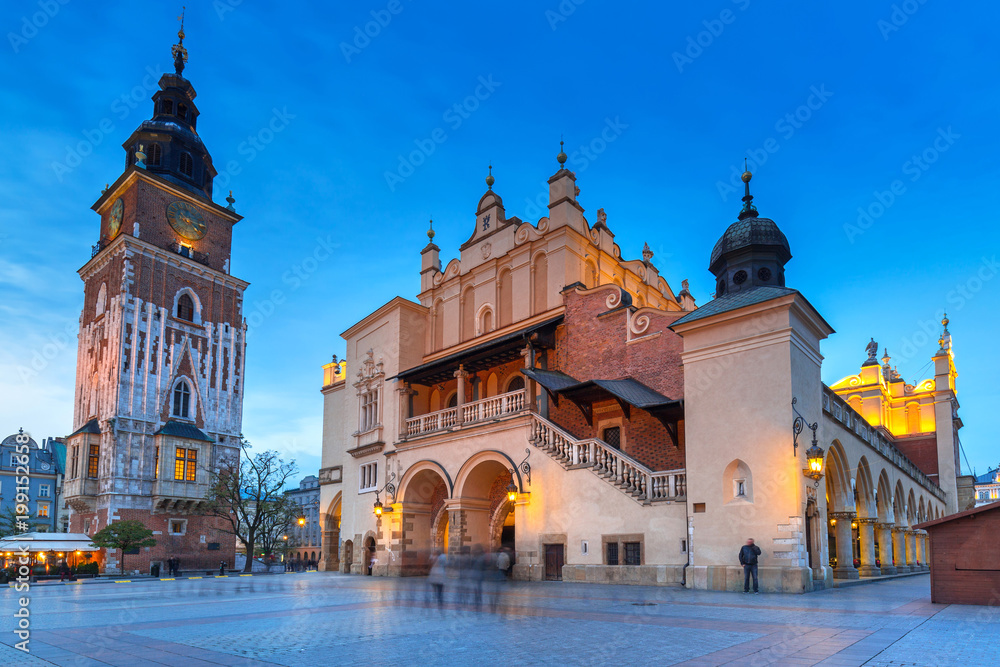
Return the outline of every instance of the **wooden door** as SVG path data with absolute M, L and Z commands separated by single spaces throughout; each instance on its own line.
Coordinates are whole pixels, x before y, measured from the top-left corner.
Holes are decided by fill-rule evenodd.
M 561 544 L 544 544 L 545 564 L 545 579 L 553 581 L 562 581 L 562 568 L 564 564 L 564 546 Z

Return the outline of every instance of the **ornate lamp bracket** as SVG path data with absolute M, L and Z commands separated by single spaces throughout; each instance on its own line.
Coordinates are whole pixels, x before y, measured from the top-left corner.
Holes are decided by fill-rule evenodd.
M 516 468 L 518 470 L 525 475 L 529 486 L 531 485 L 531 467 L 528 462 L 531 452 L 530 448 L 526 448 L 526 457 Z M 516 472 L 515 468 L 509 468 L 509 471 L 512 476 L 512 480 Z
M 797 415 L 793 421 L 793 457 L 797 456 L 798 436 L 806 426 L 813 432 L 812 443 L 813 447 L 817 445 L 817 439 L 816 432 L 818 428 L 818 422 L 808 423 L 804 417 L 798 411 L 795 407 L 797 403 L 797 398 L 793 396 L 792 403 L 793 412 Z

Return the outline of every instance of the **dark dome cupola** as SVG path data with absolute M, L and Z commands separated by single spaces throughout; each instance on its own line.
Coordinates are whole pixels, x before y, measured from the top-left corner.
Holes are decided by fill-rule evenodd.
M 744 205 L 736 222 L 729 227 L 716 244 L 712 252 L 709 269 L 716 277 L 716 296 L 752 289 L 763 286 L 785 286 L 784 265 L 791 257 L 790 249 L 786 238 L 772 219 L 759 217 L 753 203 L 749 183 L 753 175 L 746 170 L 742 176 L 745 187 Z
M 216 174 L 211 157 L 196 131 L 199 112 L 194 102 L 196 93 L 191 83 L 182 76 L 187 59 L 187 51 L 183 44 L 183 22 L 178 34 L 179 42 L 172 47 L 175 69 L 175 73 L 164 73 L 159 82 L 160 89 L 152 97 L 154 107 L 152 119 L 142 122 L 123 145 L 126 151 L 126 168 L 136 164 L 195 193 L 211 199 L 214 178 Z

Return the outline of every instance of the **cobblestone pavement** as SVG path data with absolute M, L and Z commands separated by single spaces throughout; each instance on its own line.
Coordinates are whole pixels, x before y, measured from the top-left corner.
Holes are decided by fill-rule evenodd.
M 568 664 L 755 665 L 992 665 L 1000 661 L 1000 609 L 930 604 L 928 576 L 801 595 L 753 595 L 660 588 L 557 583 L 508 584 L 497 599 L 487 593 L 480 609 L 452 588 L 441 608 L 430 598 L 422 580 L 373 578 L 324 573 L 35 587 L 30 591 L 31 655 L 13 649 L 18 592 L 0 589 L 0 665 L 308 665 L 362 661 L 372 665 Z

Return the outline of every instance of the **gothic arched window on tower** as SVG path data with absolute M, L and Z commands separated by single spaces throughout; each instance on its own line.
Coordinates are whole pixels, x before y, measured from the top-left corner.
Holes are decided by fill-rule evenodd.
M 173 101 L 168 99 L 161 100 L 161 113 L 166 114 L 173 115 Z
M 184 293 L 178 298 L 176 315 L 178 319 L 181 319 L 187 321 L 194 321 L 194 304 L 190 294 Z
M 188 111 L 186 104 L 180 103 L 177 107 L 177 116 L 182 119 L 186 119 L 187 115 L 187 109 Z
M 151 165 L 156 166 L 160 165 L 161 157 L 161 149 L 159 144 L 154 143 L 150 144 L 147 159 L 147 165 Z
M 193 170 L 193 161 L 191 155 L 185 152 L 180 154 L 180 169 L 181 173 L 187 176 L 192 176 Z
M 186 419 L 189 418 L 190 396 L 190 390 L 186 382 L 182 380 L 175 385 L 173 393 L 172 415 Z

